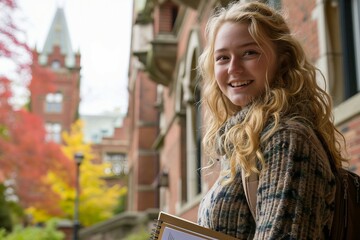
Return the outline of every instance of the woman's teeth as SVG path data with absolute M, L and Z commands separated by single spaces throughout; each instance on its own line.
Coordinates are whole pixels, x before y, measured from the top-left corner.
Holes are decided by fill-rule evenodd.
M 239 87 L 247 85 L 251 83 L 250 79 L 249 81 L 241 82 L 235 82 L 229 84 L 233 87 Z

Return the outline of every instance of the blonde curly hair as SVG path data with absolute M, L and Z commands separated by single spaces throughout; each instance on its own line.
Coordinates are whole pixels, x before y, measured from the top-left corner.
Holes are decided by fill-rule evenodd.
M 203 141 L 205 150 L 211 157 L 216 158 L 216 144 L 218 129 L 232 116 L 242 108 L 231 103 L 227 97 L 223 94 L 217 84 L 214 71 L 214 46 L 216 35 L 220 28 L 225 22 L 246 23 L 250 34 L 256 43 L 262 48 L 268 48 L 271 41 L 274 45 L 277 57 L 280 63 L 271 85 L 267 86 L 264 94 L 259 98 L 253 101 L 243 123 L 238 124 L 229 131 L 223 139 L 225 141 L 224 146 L 234 146 L 230 149 L 225 149 L 230 161 L 233 174 L 238 163 L 244 168 L 248 175 L 251 171 L 258 171 L 252 159 L 257 158 L 264 165 L 264 159 L 259 147 L 261 141 L 268 139 L 277 128 L 281 117 L 285 116 L 305 122 L 321 136 L 338 168 L 345 160 L 341 155 L 341 148 L 340 139 L 344 141 L 343 136 L 338 132 L 333 123 L 331 97 L 317 83 L 316 76 L 317 72 L 324 79 L 320 71 L 308 60 L 302 47 L 292 34 L 282 15 L 265 4 L 258 2 L 243 3 L 235 2 L 227 7 L 219 9 L 210 17 L 205 31 L 208 44 L 199 58 L 199 73 L 203 80 L 203 96 L 202 103 L 207 106 L 206 116 L 207 128 Z M 260 139 L 260 134 L 269 118 L 275 119 L 275 123 L 269 133 Z

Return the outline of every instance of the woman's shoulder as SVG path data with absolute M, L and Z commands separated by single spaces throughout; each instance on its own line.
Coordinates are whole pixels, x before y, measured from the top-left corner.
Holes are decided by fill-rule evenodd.
M 276 125 L 274 121 L 269 121 L 267 125 L 265 127 L 261 135 L 263 136 L 268 135 L 268 138 L 273 137 L 279 134 L 284 134 L 284 132 L 289 133 L 296 133 L 305 136 L 310 136 L 315 135 L 315 131 L 311 126 L 311 124 L 304 120 L 299 118 L 282 118 Z
M 290 141 L 292 143 L 291 145 L 299 151 L 304 151 L 312 149 L 316 151 L 321 157 L 326 157 L 326 153 L 324 150 L 323 145 L 318 137 L 315 129 L 307 122 L 301 119 L 291 118 L 286 119 L 282 119 L 274 129 L 274 124 L 267 126 L 264 130 L 262 136 L 262 145 L 263 149 L 271 147 L 272 148 L 274 144 L 280 144 L 290 145 Z
M 315 132 L 313 128 L 310 123 L 302 119 L 290 118 L 288 119 L 283 119 L 279 124 L 279 130 L 282 131 L 290 131 L 299 133 L 307 135 L 311 134 L 309 135 L 315 134 Z

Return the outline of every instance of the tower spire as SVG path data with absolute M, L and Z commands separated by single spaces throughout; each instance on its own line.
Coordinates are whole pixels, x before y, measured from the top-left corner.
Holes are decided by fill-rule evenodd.
M 57 7 L 59 8 L 63 8 L 64 9 L 66 4 L 66 0 L 57 0 Z
M 44 46 L 42 53 L 45 57 L 52 53 L 55 46 L 59 47 L 62 54 L 66 56 L 66 66 L 72 66 L 75 62 L 75 58 L 71 43 L 70 36 L 68 28 L 64 11 L 63 7 L 58 7 L 49 30 Z M 65 1 L 58 0 L 58 5 L 63 4 L 64 6 Z

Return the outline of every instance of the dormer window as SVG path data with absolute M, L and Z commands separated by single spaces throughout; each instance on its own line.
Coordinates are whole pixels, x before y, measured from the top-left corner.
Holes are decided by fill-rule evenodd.
M 52 69 L 55 70 L 56 70 L 60 69 L 61 65 L 59 60 L 54 60 L 51 65 Z

